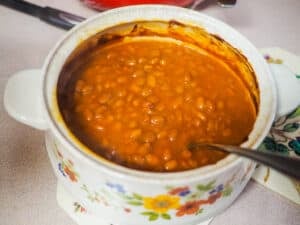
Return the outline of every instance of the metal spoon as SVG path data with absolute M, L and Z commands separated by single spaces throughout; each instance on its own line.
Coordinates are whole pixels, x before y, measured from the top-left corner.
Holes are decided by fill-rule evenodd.
M 239 155 L 253 160 L 268 166 L 277 170 L 289 176 L 300 180 L 300 159 L 286 156 L 276 153 L 272 153 L 260 151 L 256 151 L 252 149 L 244 148 L 236 146 L 226 145 L 215 144 L 199 143 L 193 142 L 188 145 L 188 149 L 192 151 L 204 149 L 210 149 L 218 151 L 223 151 Z

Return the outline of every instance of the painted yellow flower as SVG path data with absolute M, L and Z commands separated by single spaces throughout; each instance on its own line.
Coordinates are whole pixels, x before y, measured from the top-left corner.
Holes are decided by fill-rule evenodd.
M 151 197 L 145 197 L 143 198 L 144 202 L 144 207 L 147 209 L 152 210 L 158 213 L 166 213 L 168 210 L 173 209 L 177 209 L 179 206 L 179 202 L 180 198 L 178 196 L 162 195 L 157 195 L 159 196 Z

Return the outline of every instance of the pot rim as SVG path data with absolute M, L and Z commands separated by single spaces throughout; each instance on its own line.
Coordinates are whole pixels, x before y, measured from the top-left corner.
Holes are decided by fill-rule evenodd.
M 50 130 L 55 136 L 70 152 L 81 160 L 89 164 L 94 168 L 102 171 L 117 177 L 133 181 L 137 180 L 149 183 L 176 183 L 179 181 L 187 182 L 214 177 L 240 164 L 244 159 L 240 157 L 230 154 L 226 157 L 215 164 L 205 166 L 190 170 L 177 172 L 155 172 L 141 171 L 121 166 L 98 156 L 81 143 L 75 143 L 68 130 L 62 119 L 57 106 L 53 106 L 53 97 L 56 102 L 56 97 L 52 93 L 48 94 L 48 82 L 51 72 L 51 68 L 56 65 L 53 62 L 61 52 L 62 48 L 74 35 L 78 35 L 79 31 L 96 21 L 107 17 L 111 17 L 119 13 L 126 13 L 126 11 L 132 11 L 147 10 L 153 12 L 156 10 L 166 10 L 171 12 L 174 16 L 178 13 L 189 14 L 190 17 L 200 17 L 204 20 L 208 20 L 230 31 L 230 34 L 235 36 L 244 42 L 251 51 L 255 53 L 257 58 L 261 58 L 259 62 L 262 66 L 270 83 L 270 99 L 269 108 L 265 115 L 261 115 L 262 106 L 260 101 L 258 113 L 254 127 L 249 136 L 249 140 L 240 145 L 246 147 L 257 148 L 267 134 L 275 117 L 276 107 L 276 93 L 275 84 L 270 71 L 266 63 L 261 55 L 251 42 L 233 28 L 226 24 L 218 20 L 193 10 L 174 6 L 158 5 L 138 5 L 136 6 L 129 6 L 112 9 L 92 17 L 83 22 L 72 29 L 61 38 L 50 52 L 43 67 L 43 105 Z M 257 127 L 258 121 L 264 122 L 264 126 Z M 92 34 L 88 34 L 88 38 L 101 30 L 97 30 Z M 260 93 L 262 95 L 260 84 L 258 81 Z M 261 131 L 259 133 L 253 134 L 255 130 Z M 56 87 L 54 87 L 55 91 L 56 94 Z M 134 20 L 127 20 L 129 22 Z

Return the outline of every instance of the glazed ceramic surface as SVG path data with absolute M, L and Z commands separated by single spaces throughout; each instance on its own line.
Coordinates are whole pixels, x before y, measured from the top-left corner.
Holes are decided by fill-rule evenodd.
M 122 167 L 102 159 L 97 159 L 82 149 L 86 148 L 74 139 L 64 123 L 58 110 L 55 94 L 58 77 L 61 69 L 69 55 L 79 43 L 97 32 L 120 23 L 141 20 L 163 20 L 167 21 L 175 19 L 183 23 L 199 26 L 214 34 L 218 35 L 243 53 L 254 68 L 260 92 L 260 98 L 259 113 L 254 127 L 247 141 L 242 146 L 254 148 L 258 147 L 270 129 L 276 113 L 277 98 L 275 84 L 268 66 L 262 56 L 250 42 L 229 26 L 219 21 L 191 10 L 168 6 L 149 6 L 142 6 L 126 7 L 105 12 L 84 22 L 69 32 L 54 48 L 50 53 L 42 70 L 23 71 L 17 74 L 8 82 L 5 93 L 5 106 L 10 115 L 20 121 L 36 128 L 46 130 L 46 145 L 53 168 L 60 182 L 88 210 L 94 215 L 100 217 L 109 224 L 135 225 L 146 224 L 162 225 L 167 224 L 181 225 L 186 224 L 192 225 L 206 220 L 222 211 L 232 203 L 241 192 L 250 178 L 255 167 L 255 163 L 245 159 L 230 155 L 216 164 L 184 172 L 170 173 L 155 173 L 138 171 Z M 294 102 L 284 109 L 280 109 L 280 113 L 285 113 L 298 104 L 300 98 L 296 98 Z M 294 90 L 290 88 L 286 93 Z

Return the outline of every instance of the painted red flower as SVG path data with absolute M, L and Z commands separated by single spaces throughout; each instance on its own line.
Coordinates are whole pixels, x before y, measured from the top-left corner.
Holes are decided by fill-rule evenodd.
M 187 202 L 183 205 L 177 209 L 176 216 L 180 217 L 185 215 L 189 215 L 197 213 L 200 207 L 201 203 L 200 201 L 191 201 Z
M 66 166 L 64 167 L 64 171 L 68 176 L 72 182 L 77 182 L 78 181 L 77 178 L 76 174 Z
M 184 196 L 190 193 L 190 191 L 188 187 L 186 185 L 185 187 L 181 187 L 175 188 L 169 191 L 170 196 L 171 195 L 175 195 Z
M 63 157 L 61 153 L 58 151 L 57 152 L 58 155 L 61 159 Z
M 126 213 L 130 213 L 131 211 L 131 209 L 129 208 L 124 208 L 124 210 Z
M 221 194 L 223 193 L 219 192 L 210 196 L 209 197 L 207 201 L 209 204 L 212 204 L 223 195 Z

